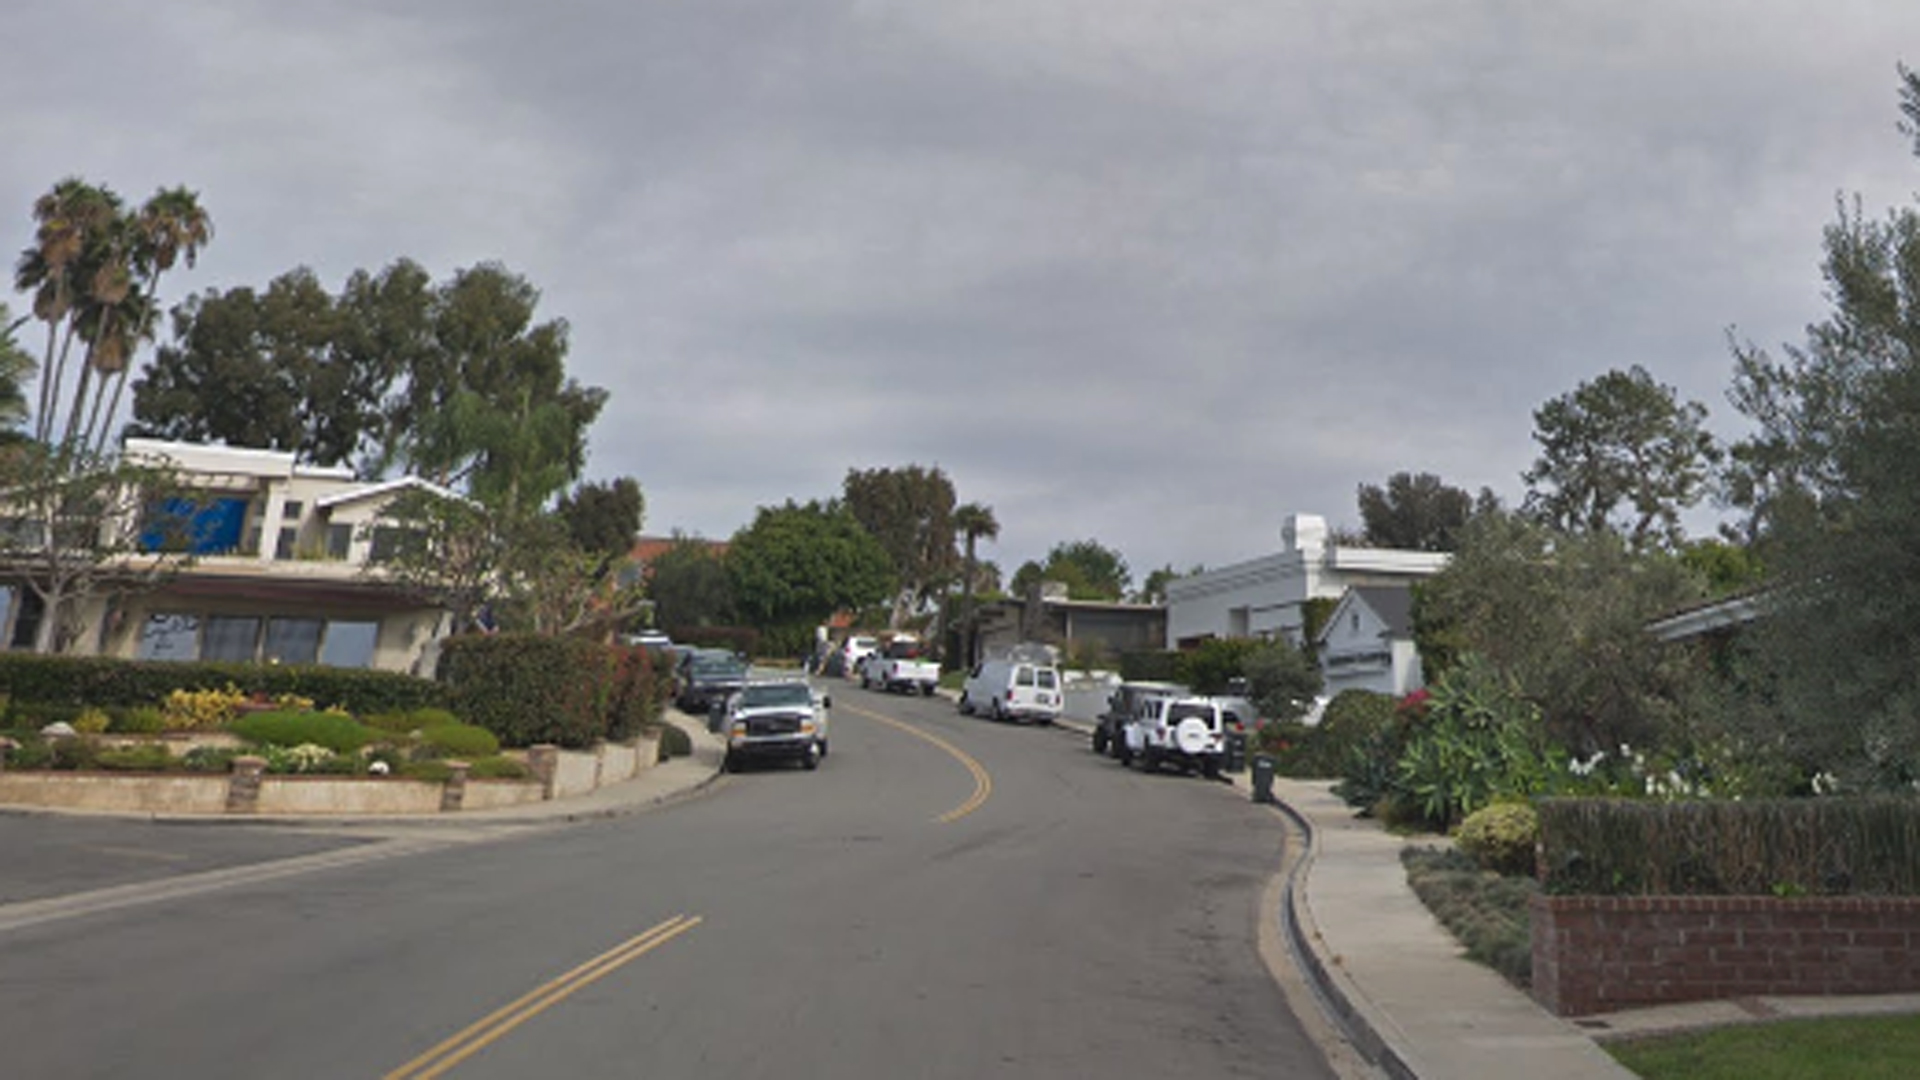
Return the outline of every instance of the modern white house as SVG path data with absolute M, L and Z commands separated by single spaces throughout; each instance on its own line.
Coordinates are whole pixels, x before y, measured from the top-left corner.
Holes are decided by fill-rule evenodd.
M 381 513 L 401 492 L 417 488 L 456 498 L 453 492 L 415 477 L 379 482 L 359 481 L 349 469 L 300 464 L 294 453 L 130 438 L 121 451 L 128 460 L 172 470 L 193 510 L 193 558 L 154 589 L 93 597 L 81 614 L 82 630 L 71 652 L 131 658 L 312 663 L 426 673 L 448 627 L 447 613 L 378 574 L 376 563 L 400 533 L 382 522 Z M 15 649 L 31 647 L 41 614 L 39 598 L 17 581 L 0 583 L 0 641 Z
M 1421 662 L 1415 643 L 1411 609 L 1411 590 L 1405 585 L 1386 586 L 1355 586 L 1347 590 L 1329 617 L 1318 638 L 1319 661 L 1325 681 L 1323 695 L 1330 698 L 1345 690 L 1355 689 L 1401 697 L 1424 686 Z
M 1304 630 L 1304 603 L 1314 599 L 1339 599 L 1350 587 L 1405 585 L 1437 573 L 1447 565 L 1448 554 L 1341 546 L 1330 543 L 1325 518 L 1308 513 L 1288 515 L 1282 530 L 1282 551 L 1174 580 L 1167 587 L 1167 648 L 1177 648 L 1211 637 L 1284 637 L 1299 644 Z

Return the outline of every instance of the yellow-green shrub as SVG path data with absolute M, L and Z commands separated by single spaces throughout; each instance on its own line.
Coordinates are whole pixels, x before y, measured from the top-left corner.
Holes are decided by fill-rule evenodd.
M 70 724 L 80 734 L 93 735 L 105 732 L 113 721 L 106 711 L 96 707 L 90 707 L 83 710 Z
M 250 698 L 230 682 L 224 689 L 176 690 L 169 693 L 161 705 L 164 728 L 170 731 L 207 731 L 222 728 L 239 715 L 239 710 Z
M 1536 847 L 1540 834 L 1539 816 L 1530 804 L 1508 802 L 1490 805 L 1472 813 L 1462 822 L 1454 838 L 1459 849 L 1473 858 L 1483 868 L 1510 875 L 1530 874 L 1534 868 Z

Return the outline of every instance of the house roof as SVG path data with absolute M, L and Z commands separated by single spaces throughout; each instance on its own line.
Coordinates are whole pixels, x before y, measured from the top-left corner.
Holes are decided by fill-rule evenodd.
M 727 541 L 707 540 L 702 538 L 677 536 L 666 537 L 656 536 L 641 536 L 636 538 L 629 554 L 630 558 L 637 563 L 645 565 L 650 563 L 672 548 L 676 543 L 684 541 L 705 544 L 715 555 L 724 554 L 728 546 Z
M 1404 586 L 1373 586 L 1349 586 L 1334 612 L 1335 616 L 1349 603 L 1360 603 L 1369 608 L 1386 627 L 1385 636 L 1397 638 L 1410 638 L 1413 633 L 1411 610 L 1411 590 Z M 1339 622 L 1337 618 L 1330 618 L 1319 634 L 1323 640 Z
M 314 500 L 316 508 L 326 509 L 350 503 L 394 494 L 407 489 L 423 490 L 447 499 L 461 500 L 465 498 L 455 491 L 421 478 L 409 475 L 392 480 L 351 487 Z

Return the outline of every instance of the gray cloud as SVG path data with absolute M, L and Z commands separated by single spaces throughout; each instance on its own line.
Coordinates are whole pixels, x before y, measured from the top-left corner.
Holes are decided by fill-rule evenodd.
M 1006 526 L 991 554 L 1009 569 L 1058 541 L 1091 536 L 1122 549 L 1136 569 L 1248 558 L 1274 546 L 1283 514 L 1300 509 L 1352 524 L 1355 486 L 1409 468 L 1517 497 L 1535 406 L 1610 368 L 1637 362 L 1712 408 L 1727 431 L 1725 328 L 1767 343 L 1793 338 L 1822 311 L 1818 241 L 1836 192 L 1860 191 L 1871 208 L 1910 198 L 1915 166 L 1893 124 L 1897 43 L 1918 39 L 1920 10 L 1882 3 L 1831 4 L 1816 21 L 1799 4 L 1241 3 L 1039 0 L 962 4 L 746 0 L 651 4 L 353 3 L 306 7 L 208 0 L 164 5 L 85 1 L 13 14 L 14 40 L 44 42 L 0 71 L 8 156 L 0 164 L 0 240 L 24 246 L 31 200 L 61 176 L 79 172 L 137 198 L 163 183 L 197 187 L 217 219 L 217 240 L 177 291 L 257 283 L 300 263 L 332 282 L 406 254 L 442 276 L 480 259 L 498 258 L 543 287 L 546 311 L 573 324 L 573 372 L 614 395 L 591 443 L 594 476 L 636 475 L 648 491 L 651 528 L 730 534 L 761 504 L 833 494 L 849 466 L 938 463 Z

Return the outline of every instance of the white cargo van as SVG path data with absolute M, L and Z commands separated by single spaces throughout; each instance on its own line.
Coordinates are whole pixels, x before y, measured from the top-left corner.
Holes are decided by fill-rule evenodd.
M 1052 664 L 1031 659 L 997 658 L 984 660 L 968 673 L 958 703 L 959 712 L 968 715 L 983 714 L 997 720 L 1015 719 L 1050 724 L 1061 715 L 1063 703 L 1062 682 L 1059 672 Z

